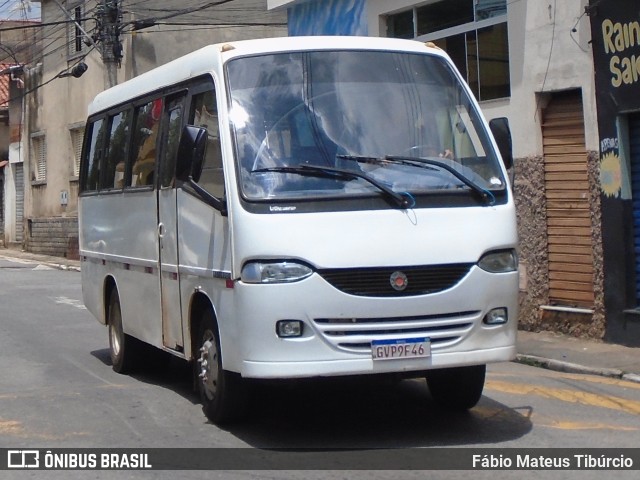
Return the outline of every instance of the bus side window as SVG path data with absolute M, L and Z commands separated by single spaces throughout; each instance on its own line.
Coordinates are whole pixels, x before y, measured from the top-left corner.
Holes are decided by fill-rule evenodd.
M 82 191 L 95 191 L 98 189 L 100 176 L 100 165 L 104 147 L 104 143 L 106 122 L 102 118 L 92 122 L 89 127 L 88 135 L 86 139 L 90 142 L 88 148 L 85 148 L 85 156 L 84 160 L 85 164 L 83 171 Z
M 222 163 L 222 155 L 220 141 L 217 108 L 215 94 L 213 89 L 202 93 L 194 95 L 191 103 L 190 124 L 201 127 L 206 127 L 208 134 L 208 142 L 205 160 L 201 177 L 198 183 L 210 193 L 219 198 L 224 197 L 224 179 Z
M 146 104 L 136 108 L 135 123 L 132 140 L 133 149 L 132 154 L 133 163 L 131 167 L 130 181 L 129 185 L 133 187 L 142 186 L 154 185 L 154 178 L 156 163 L 156 143 L 160 128 L 160 122 L 163 104 L 162 99 L 157 99 Z
M 122 189 L 124 186 L 124 168 L 126 156 L 129 133 L 129 111 L 125 111 L 116 114 L 110 118 L 110 127 L 102 179 L 101 184 L 101 188 L 110 189 Z
M 164 130 L 164 134 L 166 138 L 163 142 L 164 146 L 164 151 L 162 154 L 162 161 L 160 165 L 160 186 L 166 188 L 173 187 L 175 178 L 175 173 L 177 154 L 182 129 L 183 107 L 184 94 L 176 98 L 167 101 L 167 110 Z

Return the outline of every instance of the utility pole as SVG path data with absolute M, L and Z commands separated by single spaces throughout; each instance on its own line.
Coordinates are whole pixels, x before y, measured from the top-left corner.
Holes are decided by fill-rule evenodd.
M 121 65 L 121 60 L 123 55 L 120 37 L 122 21 L 122 17 L 121 0 L 102 0 L 96 11 L 97 19 L 98 41 L 100 45 L 103 63 L 105 67 L 104 79 L 105 81 L 105 88 L 109 88 L 117 84 L 117 70 Z
M 117 69 L 120 67 L 123 54 L 122 44 L 120 38 L 122 23 L 122 15 L 121 0 L 100 0 L 101 2 L 97 7 L 96 11 L 97 33 L 91 36 L 85 31 L 77 19 L 73 17 L 61 3 L 60 0 L 53 0 L 66 16 L 74 23 L 76 27 L 82 34 L 87 44 L 99 48 L 101 52 L 103 63 L 105 65 L 104 82 L 105 88 L 111 87 L 117 84 Z M 81 76 L 75 74 L 72 73 L 73 76 Z

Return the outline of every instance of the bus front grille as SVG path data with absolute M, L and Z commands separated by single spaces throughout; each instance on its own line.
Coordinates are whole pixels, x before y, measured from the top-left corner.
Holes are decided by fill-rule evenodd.
M 336 269 L 322 269 L 317 272 L 320 276 L 337 289 L 345 293 L 357 296 L 387 297 L 415 296 L 440 292 L 453 287 L 467 275 L 474 264 L 464 263 L 462 264 L 453 264 L 405 267 L 387 267 Z M 405 277 L 404 284 L 394 287 L 393 283 L 398 274 Z
M 460 342 L 472 328 L 474 323 L 480 317 L 481 311 L 465 311 L 434 315 L 399 317 L 351 318 L 319 318 L 313 320 L 315 326 L 321 333 L 324 339 L 334 347 L 340 350 L 353 353 L 365 353 L 370 354 L 372 340 L 411 338 L 429 338 L 433 350 L 450 346 Z

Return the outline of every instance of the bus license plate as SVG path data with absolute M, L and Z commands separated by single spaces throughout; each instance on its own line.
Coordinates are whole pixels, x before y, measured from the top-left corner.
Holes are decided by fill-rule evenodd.
M 386 360 L 428 357 L 431 355 L 431 348 L 430 339 L 426 338 L 410 338 L 408 339 L 378 340 L 373 340 L 371 344 L 372 354 L 373 360 Z

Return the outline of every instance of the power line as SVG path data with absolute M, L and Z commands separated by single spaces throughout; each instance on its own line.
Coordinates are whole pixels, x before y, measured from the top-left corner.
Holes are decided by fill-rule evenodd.
M 67 76 L 65 74 L 71 71 L 74 67 L 78 66 L 95 47 L 92 47 L 88 52 L 71 67 L 69 69 L 63 70 L 57 74 L 53 77 L 23 92 L 19 95 L 8 99 L 7 102 L 9 103 L 16 100 L 23 98 L 28 95 L 35 92 L 41 88 L 51 83 L 55 80 L 63 76 Z
M 195 22 L 184 23 L 178 22 L 157 22 L 154 24 L 160 26 L 164 25 L 169 26 L 206 26 L 210 27 L 227 26 L 286 26 L 286 23 L 266 22 L 205 22 L 201 23 Z
M 51 26 L 64 25 L 68 25 L 75 22 L 72 20 L 62 20 L 64 21 L 49 22 L 45 23 L 35 22 L 31 25 L 25 25 L 12 27 L 0 28 L 0 33 L 18 30 L 34 29 Z M 85 21 L 90 20 L 94 20 L 94 18 L 91 17 L 87 18 L 83 18 L 79 20 Z
M 0 32 L 30 28 L 41 28 L 43 35 L 40 39 L 48 43 L 41 48 L 42 59 L 52 55 L 64 48 L 68 48 L 74 40 L 74 35 L 66 30 L 70 24 L 78 28 L 75 36 L 76 42 L 80 31 L 82 36 L 91 47 L 89 51 L 82 54 L 75 66 L 85 58 L 92 51 L 97 48 L 101 51 L 103 62 L 106 66 L 105 87 L 113 86 L 116 82 L 115 67 L 119 64 L 122 54 L 120 35 L 129 34 L 139 29 L 154 25 L 183 27 L 180 29 L 191 31 L 199 29 L 222 28 L 229 28 L 247 26 L 285 26 L 287 23 L 262 21 L 266 12 L 259 7 L 257 2 L 237 2 L 237 0 L 227 0 L 209 1 L 192 7 L 171 9 L 163 8 L 152 8 L 158 3 L 150 0 L 125 1 L 121 0 L 97 0 L 96 7 L 88 11 L 82 11 L 83 15 L 74 17 L 58 0 L 54 0 L 61 10 L 57 16 L 53 15 L 50 22 L 0 29 Z M 210 21 L 198 21 L 202 16 L 197 14 L 214 7 L 222 7 L 219 12 L 221 19 L 213 22 L 210 13 L 205 18 Z M 31 93 L 62 76 L 67 76 L 73 66 L 23 94 Z M 123 23 L 123 14 L 136 12 L 141 18 Z M 190 16 L 194 21 L 188 22 L 168 21 L 176 18 Z M 90 21 L 95 21 L 95 26 L 89 30 L 82 25 Z M 248 12 L 256 12 L 255 20 L 246 17 Z M 170 29 L 150 32 L 157 33 L 175 31 Z M 147 16 L 139 15 L 143 13 L 157 13 Z M 237 7 L 231 6 L 234 2 L 241 5 Z M 84 9 L 86 2 L 78 5 Z M 253 10 L 247 10 L 247 6 L 252 6 Z M 234 16 L 238 16 L 238 21 L 234 21 Z
M 549 5 L 549 9 L 550 13 L 552 11 L 553 19 L 551 37 L 549 52 L 547 60 L 547 63 L 540 92 L 537 99 L 536 105 L 536 109 L 534 115 L 534 120 L 537 119 L 541 98 L 545 88 L 548 75 L 550 68 L 554 45 L 555 39 L 556 23 L 556 14 L 557 0 L 554 0 L 553 7 L 553 11 L 551 9 L 551 5 Z
M 151 26 L 158 21 L 173 18 L 177 16 L 185 15 L 198 12 L 215 6 L 219 6 L 232 2 L 236 0 L 221 0 L 213 2 L 209 2 L 203 5 L 179 10 L 173 13 L 170 13 L 163 16 L 151 17 L 145 19 L 135 20 L 128 22 L 128 25 L 132 25 L 134 30 Z M 138 28 L 135 28 L 137 24 Z

